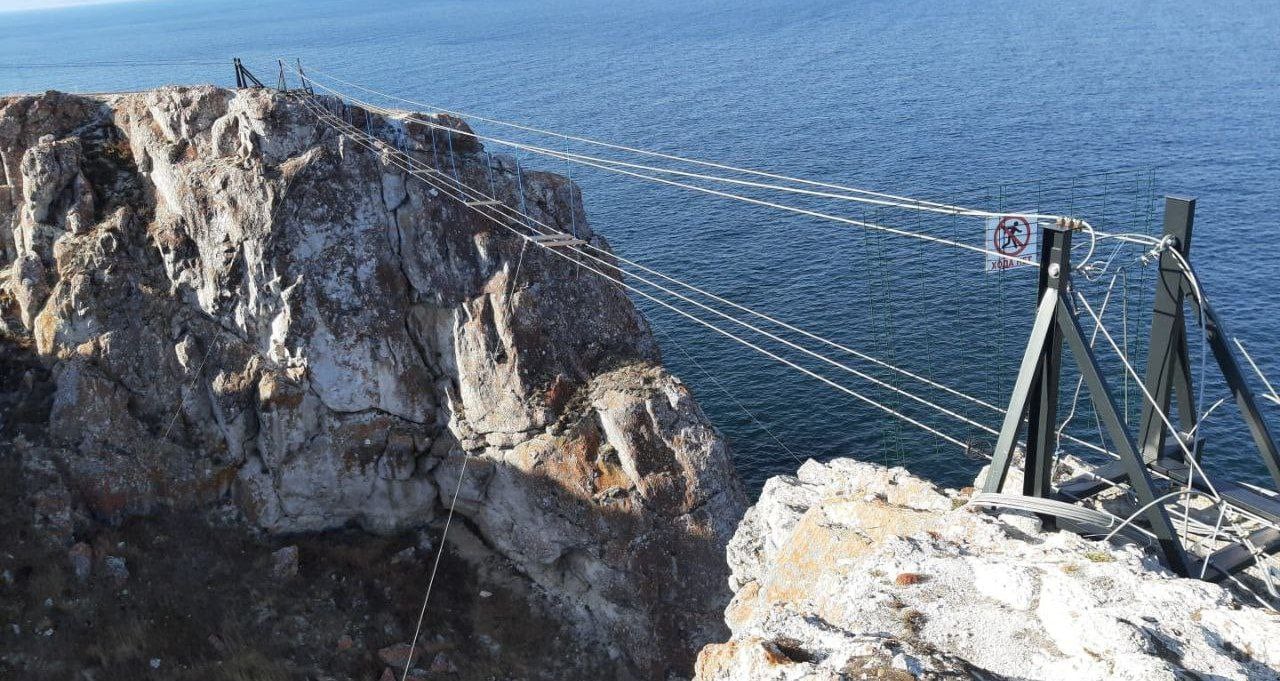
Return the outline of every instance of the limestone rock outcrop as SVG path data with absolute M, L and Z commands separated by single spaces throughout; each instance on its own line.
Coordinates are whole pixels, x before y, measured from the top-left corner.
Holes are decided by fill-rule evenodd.
M 544 252 L 323 124 L 295 97 L 264 90 L 171 87 L 137 94 L 85 97 L 53 93 L 0 99 L 0 338 L 39 357 L 51 374 L 46 440 L 28 448 L 23 467 L 57 508 L 51 534 L 70 544 L 77 517 L 107 522 L 233 496 L 249 521 L 271 533 L 318 531 L 355 524 L 377 533 L 424 525 L 440 515 L 466 465 L 457 510 L 485 545 L 545 592 L 591 638 L 653 679 L 687 668 L 700 644 L 719 636 L 726 573 L 721 555 L 745 502 L 723 442 L 682 384 L 664 371 L 650 331 L 623 291 L 559 256 Z M 521 176 L 527 212 L 608 252 L 608 242 L 590 228 L 576 186 L 558 175 L 515 168 L 510 158 L 488 156 L 475 140 L 324 102 L 426 167 L 445 157 L 464 182 L 517 206 Z
M 727 642 L 707 646 L 698 657 L 697 677 L 700 681 L 975 678 L 980 679 L 1275 679 L 1280 666 L 1280 615 L 1243 604 L 1222 586 L 1174 577 L 1132 546 L 1120 548 L 1065 532 L 1044 532 L 1035 516 L 992 515 L 971 508 L 955 491 L 942 491 L 902 470 L 840 458 L 826 464 L 807 461 L 795 475 L 769 479 L 758 503 L 749 510 L 728 550 L 735 596 L 725 615 L 733 634 Z

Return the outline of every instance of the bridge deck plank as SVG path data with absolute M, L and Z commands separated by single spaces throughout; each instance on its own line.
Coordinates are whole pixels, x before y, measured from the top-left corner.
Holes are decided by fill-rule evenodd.
M 1265 555 L 1273 553 L 1280 549 L 1280 531 L 1272 528 L 1264 528 L 1249 534 L 1248 543 L 1236 542 L 1215 551 L 1205 559 L 1210 565 L 1205 572 L 1205 578 L 1214 582 L 1223 582 L 1229 576 L 1249 566 L 1254 561 L 1255 549 Z M 1193 568 L 1193 574 L 1199 574 L 1200 563 Z

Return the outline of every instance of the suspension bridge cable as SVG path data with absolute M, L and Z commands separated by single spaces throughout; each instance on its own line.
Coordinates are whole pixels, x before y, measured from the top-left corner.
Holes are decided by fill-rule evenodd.
M 873 363 L 998 412 L 1004 411 L 1000 407 L 975 398 L 955 389 L 857 351 L 718 296 L 707 291 L 590 244 L 585 244 L 588 248 L 726 304 L 730 305 L 785 328 L 797 332 Z M 899 393 L 990 434 L 998 434 L 994 429 L 955 412 L 832 360 L 754 326 L 674 292 L 634 273 L 628 273 L 652 286 L 764 335 L 818 358 L 843 370 Z M 493 209 L 512 213 L 506 217 L 527 222 L 531 221 L 548 230 L 559 233 L 556 229 L 500 202 Z M 340 120 L 342 126 L 365 138 L 370 139 L 374 145 L 384 147 L 383 153 L 407 154 Z M 1103 454 L 1117 456 L 1104 448 L 1067 434 L 1065 439 Z M 494 198 L 454 180 L 473 198 L 486 199 Z M 575 247 L 575 252 L 615 269 L 616 265 L 584 252 Z M 441 172 L 441 178 L 448 183 L 452 179 Z
M 826 384 L 890 415 L 907 422 L 963 449 L 970 449 L 965 443 L 910 416 L 902 413 L 756 344 L 629 284 L 619 278 L 615 278 L 560 251 L 536 240 L 531 235 L 525 234 L 507 224 L 503 215 L 494 216 L 478 205 L 470 208 L 501 227 L 549 252 L 576 264 L 619 286 L 635 293 L 779 362 Z M 411 171 L 412 175 L 451 198 L 466 204 L 466 195 L 453 193 L 446 186 L 431 181 L 430 176 Z M 353 139 L 357 143 L 374 152 L 390 156 L 388 162 L 407 171 L 407 167 L 394 157 L 399 151 L 380 149 L 377 146 Z M 350 132 L 343 133 L 350 138 L 365 135 L 357 129 L 350 128 Z M 325 121 L 341 130 L 331 119 Z M 587 254 L 575 250 L 578 254 L 597 259 Z M 623 271 L 613 265 L 606 265 L 616 270 Z
M 1214 403 L 1198 417 L 1195 423 L 1186 435 L 1190 436 L 1194 436 L 1199 428 L 1219 406 L 1223 405 L 1227 401 L 1228 397 L 1222 397 Z
M 1267 389 L 1270 394 L 1266 396 L 1273 401 L 1280 403 L 1280 395 L 1277 394 L 1276 390 L 1268 379 L 1263 373 L 1256 362 L 1238 338 L 1233 337 L 1232 340 L 1241 352 Z
M 667 276 L 643 265 L 627 259 L 599 248 L 587 243 L 587 247 L 610 256 L 629 265 L 636 267 L 679 284 L 689 289 L 707 296 L 722 302 L 744 310 L 756 316 L 794 331 L 805 334 L 814 339 L 863 359 L 892 370 L 896 372 L 922 382 L 926 384 L 998 412 L 1004 411 L 1000 407 L 968 395 L 951 387 L 935 382 L 913 373 L 887 363 L 844 346 L 780 321 L 774 318 L 755 311 L 723 298 L 721 298 L 702 289 Z M 1064 439 L 1099 453 L 1105 454 L 1114 457 L 1119 456 L 1104 447 L 1099 446 L 1068 434 L 1064 435 Z M 931 402 L 924 401 L 929 406 L 933 406 L 954 417 L 989 433 L 995 434 L 990 427 L 977 423 L 943 407 L 938 407 Z M 457 132 L 460 134 L 469 134 L 464 131 L 446 127 L 426 121 L 417 121 L 424 124 L 434 129 L 439 128 L 443 129 L 447 132 Z M 514 212 L 520 219 L 531 220 L 529 216 L 522 214 L 516 209 L 499 203 L 497 210 Z M 403 118 L 400 112 L 385 109 L 380 110 L 393 117 Z M 368 137 L 373 140 L 376 144 L 382 145 L 381 140 L 368 136 L 362 131 L 355 130 L 357 134 Z M 491 198 L 486 196 L 482 193 L 467 187 L 467 190 L 481 198 Z M 695 301 L 690 301 L 697 305 L 706 308 L 719 315 L 724 316 L 722 312 L 709 308 Z M 650 284 L 668 291 L 665 287 L 661 287 L 648 280 L 631 273 L 634 276 Z M 574 251 L 594 260 L 600 261 L 600 259 L 582 252 L 575 248 Z M 742 325 L 747 325 L 734 317 L 726 317 Z M 971 249 L 980 250 L 966 244 L 959 244 L 960 246 Z M 824 356 L 814 355 L 821 357 L 829 363 L 834 363 L 829 359 Z M 854 371 L 842 365 L 841 365 L 837 365 L 847 371 Z M 548 229 L 554 229 L 542 223 L 537 223 Z M 920 402 L 922 398 L 911 396 L 911 398 Z M 379 109 L 381 108 L 371 105 L 367 105 L 372 109 Z M 612 263 L 605 263 L 610 267 L 617 267 Z M 664 182 L 671 182 L 660 178 L 654 178 Z M 442 174 L 442 178 L 447 181 L 450 179 Z M 802 350 L 810 354 L 814 354 L 807 350 Z M 397 150 L 393 150 L 397 153 L 404 153 Z M 337 93 L 340 98 L 344 95 Z M 355 126 L 346 126 L 354 129 Z M 754 199 L 746 199 L 750 201 L 754 201 Z M 843 218 L 835 218 L 839 220 L 843 220 Z M 323 88 L 323 84 L 318 84 Z M 921 235 L 931 239 L 926 235 Z M 338 91 L 331 90 L 333 93 Z
M 832 382 L 825 378 L 778 356 L 774 354 L 762 349 L 755 345 L 719 328 L 691 315 L 684 311 L 670 305 L 652 296 L 645 292 L 625 284 L 588 265 L 584 265 L 580 262 L 569 258 L 572 261 L 609 280 L 620 284 L 630 290 L 696 321 L 713 329 L 737 341 L 755 349 L 807 374 L 815 377 L 840 389 L 883 409 L 888 409 L 881 405 L 859 394 Z M 831 363 L 836 366 L 864 377 L 872 381 L 880 384 L 888 389 L 896 391 L 909 396 L 917 400 L 924 399 L 916 397 L 889 384 L 881 382 L 875 379 L 850 368 L 835 362 L 826 357 L 812 352 L 802 347 L 796 345 L 767 332 L 761 330 L 714 309 L 697 302 L 641 277 L 632 274 L 632 276 L 676 297 L 692 303 L 707 310 L 724 317 L 741 325 L 745 325 L 758 333 L 768 336 L 776 340 Z M 513 229 L 508 225 L 490 215 L 485 214 L 481 211 L 476 211 L 482 213 L 486 217 L 525 239 L 526 241 L 530 241 L 562 257 L 569 257 L 552 248 L 533 240 L 532 238 Z M 887 410 L 891 413 L 905 419 L 921 428 L 962 447 L 967 447 L 963 443 L 911 419 L 891 410 Z M 465 195 L 455 195 L 450 193 L 448 189 L 425 178 L 415 173 L 415 177 L 422 180 L 437 189 L 445 193 L 449 197 L 464 203 L 468 197 Z M 602 263 L 607 267 L 624 272 L 615 265 L 601 259 L 582 252 L 574 248 L 575 252 Z M 359 143 L 372 151 L 379 151 L 376 147 L 368 145 L 356 140 Z M 546 225 L 529 216 L 521 214 L 524 217 L 546 227 Z M 926 404 L 953 414 L 944 408 L 925 401 Z M 349 129 L 359 135 L 364 135 L 353 127 L 348 126 Z M 981 428 L 982 424 L 973 423 L 971 424 Z M 473 198 L 476 196 L 485 196 L 482 194 L 474 194 Z M 547 235 L 555 232 L 553 232 L 539 234 Z M 403 165 L 395 164 L 404 169 Z M 499 216 L 509 218 L 511 216 Z M 374 142 L 379 142 L 375 138 Z M 388 150 L 383 149 L 384 153 Z M 964 418 L 957 415 L 958 418 Z
M 347 97 L 358 104 L 388 115 L 424 124 L 448 132 L 544 155 L 562 156 L 569 161 L 587 161 L 638 170 L 668 174 L 682 177 L 824 198 L 888 207 L 906 208 L 948 215 L 979 217 L 1001 217 L 1008 214 L 981 210 L 955 207 L 932 207 L 833 192 L 812 190 L 668 168 L 599 157 L 558 149 L 554 149 L 482 134 L 418 118 L 413 114 L 383 107 L 318 84 L 321 88 L 338 95 Z M 1030 220 L 1040 220 L 1055 221 L 1063 216 L 1032 213 L 1020 214 Z
M 825 213 L 681 182 L 616 167 L 620 162 L 590 157 L 487 136 L 416 117 L 411 114 L 382 107 L 351 96 L 320 83 L 314 84 L 340 98 L 349 99 L 361 106 L 391 117 L 414 122 L 447 132 L 493 142 L 614 173 L 733 200 L 858 227 L 891 233 L 896 235 L 946 245 L 989 255 L 995 255 L 1038 268 L 1039 263 L 1030 259 L 1006 255 L 996 251 L 949 239 Z M 949 214 L 993 216 L 997 214 L 958 208 L 964 212 L 945 211 Z M 1058 219 L 1059 216 L 1035 215 L 1045 219 Z M 919 207 L 904 204 L 899 207 L 919 209 Z M 717 181 L 741 182 L 720 177 Z M 1078 266 L 1084 267 L 1087 259 Z M 680 172 L 658 170 L 662 172 Z M 775 189 L 787 189 L 774 186 Z
M 876 205 L 926 211 L 955 216 L 1000 217 L 1010 214 L 942 205 L 929 207 L 907 198 L 908 203 L 815 191 L 637 164 L 611 159 L 605 159 L 498 138 L 420 118 L 411 113 L 382 107 L 319 83 L 314 84 L 340 98 L 348 98 L 359 105 L 397 119 L 412 121 L 451 133 L 491 142 L 642 179 L 743 201 L 752 201 L 739 195 L 715 191 L 708 188 L 665 180 L 648 175 L 622 170 L 626 167 L 713 181 Z M 1097 238 L 1095 230 L 1088 221 L 1077 219 L 1069 220 L 1063 216 L 1031 212 L 1019 214 L 1025 219 L 1056 224 L 1068 221 L 1076 225 L 1089 236 L 1087 251 L 1075 268 L 1087 272 L 1096 247 Z M 1038 267 L 1038 263 L 1031 260 L 972 246 L 964 243 L 855 221 L 850 224 L 940 243 L 997 256 L 1025 264 Z M 836 221 L 848 222 L 837 217 L 770 202 L 754 202 L 761 205 Z
M 209 340 L 203 356 L 200 362 L 197 366 L 194 376 L 188 388 L 188 393 L 194 390 L 203 372 L 204 367 L 211 355 L 216 344 L 216 335 Z M 165 429 L 161 439 L 166 441 L 181 411 L 185 406 L 188 397 L 187 393 L 183 393 Z
M 477 206 L 468 206 L 482 216 L 527 241 L 531 241 L 554 254 L 590 271 L 616 286 L 635 293 L 715 331 L 729 338 L 800 372 L 810 376 L 840 391 L 848 394 L 878 409 L 907 422 L 945 441 L 967 450 L 969 446 L 950 436 L 861 394 L 763 348 L 755 344 L 704 320 L 622 281 L 620 276 L 623 271 L 612 263 L 605 263 L 607 267 L 619 272 L 619 278 L 615 278 L 556 249 L 535 240 L 534 236 L 522 233 L 505 222 L 512 217 L 499 212 L 496 216 Z M 401 152 L 385 149 L 379 150 L 378 146 L 366 143 L 357 137 L 366 137 L 362 132 L 350 126 L 345 126 L 351 131 L 344 134 L 370 151 L 387 155 L 386 162 L 407 171 L 416 178 L 441 192 L 445 195 L 466 205 L 468 194 L 476 195 L 475 191 L 465 185 L 461 185 L 462 192 L 455 193 L 443 185 L 433 181 L 426 176 L 413 171 L 412 167 L 401 163 L 396 155 Z M 599 261 L 601 260 L 573 247 L 576 254 Z M 552 231 L 551 234 L 564 234 L 535 220 L 534 221 Z M 670 291 L 631 273 L 637 278 L 658 288 Z M 525 223 L 525 227 L 538 234 L 547 235 Z M 330 120 L 325 121 L 340 131 L 341 120 L 337 126 Z M 1232 507 L 1236 512 L 1248 516 L 1252 515 Z M 444 174 L 436 172 L 446 183 L 448 179 Z M 373 142 L 381 144 L 381 140 L 368 136 Z M 1089 305 L 1082 295 L 1078 294 L 1085 306 Z M 1107 334 L 1108 339 L 1114 349 L 1114 340 Z M 1233 519 L 1232 524 L 1239 531 L 1238 524 Z M 325 118 L 323 110 L 316 116 Z M 1263 519 L 1253 517 L 1254 520 L 1266 523 Z M 1111 486 L 1120 487 L 1114 483 L 1107 481 Z M 690 300 L 678 294 L 673 294 L 683 299 Z M 498 205 L 508 209 L 503 203 Z M 723 316 L 719 311 L 711 310 Z M 736 318 L 727 317 L 737 322 Z M 481 192 L 478 196 L 485 196 Z M 1133 371 L 1131 365 L 1128 370 Z
M 997 412 L 1004 412 L 1002 408 L 969 395 L 950 387 L 860 352 L 779 320 L 770 316 L 751 309 L 695 286 L 671 277 L 637 262 L 629 260 L 617 254 L 606 251 L 588 242 L 585 247 L 619 260 L 654 275 L 680 285 L 717 301 L 734 307 L 784 328 L 804 335 L 817 341 L 923 383 L 930 386 Z M 992 434 L 997 434 L 994 430 L 987 426 L 975 422 L 942 407 L 929 403 L 928 405 L 940 410 L 973 426 Z M 464 130 L 439 125 L 432 122 L 410 117 L 410 119 L 428 126 L 446 131 L 476 137 L 475 135 Z M 1065 439 L 1098 452 L 1115 455 L 1104 448 L 1067 434 Z M 359 102 L 380 113 L 401 119 L 405 118 L 401 112 L 381 108 L 365 102 Z M 946 243 L 986 253 L 992 252 L 949 240 L 942 240 Z M 516 209 L 500 204 L 500 209 L 506 209 L 516 213 L 523 219 L 533 219 L 521 213 Z M 574 160 L 562 157 L 558 152 L 551 151 L 545 155 L 568 160 Z M 885 230 L 894 230 L 886 227 L 865 223 L 866 225 Z M 931 240 L 936 238 L 926 235 L 918 236 Z M 693 187 L 701 191 L 715 191 L 697 187 Z M 659 178 L 651 178 L 661 182 L 670 182 Z M 1017 259 L 1023 262 L 1031 263 L 1033 261 L 1022 259 Z M 744 197 L 737 197 L 744 200 L 755 201 Z M 553 229 L 543 223 L 539 222 L 542 226 Z M 476 193 L 480 198 L 485 196 L 481 193 Z M 635 174 L 625 171 L 618 171 L 627 174 Z M 847 371 L 852 371 L 846 367 L 842 367 Z M 676 183 L 682 186 L 693 186 Z M 653 284 L 647 280 L 641 279 L 648 283 Z M 591 162 L 586 165 L 596 165 Z
M 1095 509 L 1053 499 L 1012 494 L 984 492 L 977 492 L 970 497 L 968 504 L 978 506 L 999 507 L 1051 515 L 1098 527 L 1104 529 L 1108 529 L 1124 523 L 1124 519 L 1104 509 Z M 1131 525 L 1131 529 L 1149 539 L 1157 539 L 1153 532 L 1137 525 Z
M 950 212 L 970 210 L 963 207 L 830 183 L 799 178 L 720 163 L 683 157 L 678 155 L 643 149 L 571 135 L 441 107 L 381 92 L 343 79 L 316 67 L 307 65 L 308 72 L 319 74 L 333 81 L 391 100 L 422 107 L 453 116 L 468 118 L 514 129 L 621 151 L 776 180 L 849 192 L 894 201 L 906 207 L 916 208 L 929 207 Z M 331 92 L 335 90 L 324 87 Z
M 684 295 L 633 272 L 628 272 L 632 277 L 668 294 L 801 352 L 885 389 L 906 397 L 995 436 L 999 431 L 943 406 L 909 392 L 791 341 Z M 453 183 L 465 194 L 470 194 L 470 198 L 489 199 L 486 195 L 454 179 Z M 517 216 L 548 230 L 548 234 L 555 233 L 564 234 L 525 213 L 517 212 Z M 575 252 L 611 268 L 618 269 L 616 264 L 585 252 L 575 247 L 569 247 Z M 373 137 L 374 145 L 383 146 L 386 152 L 403 153 Z M 693 288 L 671 277 L 664 277 L 687 287 Z M 451 178 L 444 176 L 446 183 Z
M 1002 217 L 1009 214 L 986 211 L 823 182 L 809 180 L 636 148 L 570 135 L 448 109 L 396 96 L 347 81 L 325 71 L 308 67 L 330 80 L 388 99 L 423 107 L 457 117 L 466 117 L 516 129 L 623 151 L 777 180 L 856 193 L 859 196 L 802 190 L 798 188 L 748 182 L 717 176 L 698 175 L 667 168 L 653 168 L 610 159 L 594 159 L 603 162 L 709 179 L 716 181 L 736 183 L 799 193 L 804 193 L 865 203 L 946 214 L 988 217 Z M 1075 219 L 1075 223 L 1090 237 L 1087 253 L 1076 267 L 1085 271 L 1093 255 L 1097 239 L 1094 228 L 1088 221 Z M 1030 213 L 1022 216 L 1032 219 L 1056 222 L 1067 220 L 1062 215 Z M 373 104 L 356 98 L 320 83 L 314 83 L 340 97 L 348 97 L 366 106 L 378 108 Z M 531 150 L 535 147 L 494 137 L 482 137 L 500 144 L 523 146 Z M 482 139 L 473 132 L 448 128 L 453 132 Z M 297 68 L 300 77 L 306 79 L 299 62 Z M 419 120 L 420 123 L 439 126 L 438 123 Z M 393 115 L 405 113 L 384 109 Z M 594 157 L 572 154 L 589 160 Z
M 1207 497 L 1221 504 L 1222 500 L 1195 489 L 1178 489 L 1155 498 L 1139 507 L 1127 517 L 1105 537 L 1103 541 L 1109 541 L 1119 532 L 1131 524 L 1143 513 L 1154 506 L 1161 503 L 1170 498 L 1194 495 L 1199 495 Z M 1205 561 L 1206 566 L 1209 561 Z M 1183 541 L 1185 542 L 1185 535 Z
M 1009 213 L 997 213 L 826 182 L 810 180 L 774 173 L 639 148 L 558 132 L 447 108 L 394 95 L 349 81 L 314 66 L 307 66 L 310 71 L 330 80 L 382 98 L 429 109 L 441 113 L 461 118 L 468 118 L 513 129 L 625 152 L 781 181 L 854 193 L 860 196 L 821 194 L 833 198 L 953 215 L 1000 217 Z M 1079 221 L 1082 227 L 1090 236 L 1089 250 L 1078 267 L 1085 268 L 1092 256 L 1096 242 L 1095 231 L 1087 221 Z M 1035 219 L 1057 220 L 1063 216 L 1044 214 L 1033 214 L 1024 217 Z M 787 188 L 774 185 L 760 185 L 784 191 L 803 191 L 796 188 Z M 340 96 L 346 95 L 317 82 L 322 88 Z M 730 182 L 743 182 L 715 176 L 715 181 Z M 685 174 L 671 169 L 661 169 L 662 172 Z M 508 143 L 495 138 L 485 138 L 500 143 Z M 608 161 L 624 165 L 633 165 L 618 161 Z M 299 63 L 299 76 L 306 78 L 301 72 Z M 458 129 L 459 134 L 469 134 Z
M 800 334 L 833 348 L 961 398 L 996 411 L 1003 411 L 995 405 L 918 374 L 894 365 L 786 322 L 723 297 L 697 286 L 680 280 L 587 242 L 584 247 L 626 263 L 648 273 L 684 287 L 718 302 L 725 304 L 786 329 Z

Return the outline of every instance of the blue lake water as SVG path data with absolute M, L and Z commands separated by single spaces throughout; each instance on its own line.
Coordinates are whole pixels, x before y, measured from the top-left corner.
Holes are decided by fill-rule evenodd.
M 353 81 L 406 97 L 617 142 L 927 198 L 974 202 L 975 207 L 1079 213 L 1109 230 L 1159 228 L 1158 194 L 1198 196 L 1195 256 L 1206 290 L 1267 374 L 1280 378 L 1280 300 L 1275 243 L 1280 235 L 1280 4 L 1204 1 L 971 2 L 750 0 L 597 2 L 591 0 L 390 2 L 386 1 L 185 2 L 161 1 L 0 14 L 0 91 L 137 89 L 167 83 L 232 82 L 230 57 L 239 56 L 266 81 L 275 82 L 274 57 L 294 57 Z M 983 277 L 982 256 L 866 234 L 856 229 L 574 169 L 593 223 L 621 254 L 997 403 L 1006 397 L 1033 305 L 1028 273 Z M 769 361 L 664 310 L 646 304 L 670 366 L 687 381 L 734 446 L 740 470 L 752 486 L 796 464 L 766 428 L 799 457 L 857 456 L 898 463 L 951 484 L 964 484 L 979 462 L 860 401 Z M 1228 405 L 1211 418 L 1211 466 L 1257 476 L 1246 434 Z M 1137 269 L 1123 288 L 1134 300 L 1112 308 L 1141 368 L 1143 276 Z M 982 224 L 954 221 L 930 226 L 977 242 Z M 869 387 L 864 392 L 883 404 L 899 398 Z M 190 60 L 176 65 L 121 64 L 129 61 Z M 1136 387 L 1128 385 L 1127 412 L 1137 411 Z M 565 172 L 560 165 L 530 158 L 525 163 Z M 1206 404 L 1221 396 L 1221 387 L 1210 381 Z M 1274 426 L 1280 407 L 1263 405 Z M 972 427 L 947 430 L 967 440 Z

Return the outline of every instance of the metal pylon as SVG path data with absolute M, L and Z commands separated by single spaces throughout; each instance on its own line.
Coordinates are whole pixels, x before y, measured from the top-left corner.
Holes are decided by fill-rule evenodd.
M 1232 481 L 1214 481 L 1212 487 L 1193 468 L 1205 454 L 1204 441 L 1185 442 L 1199 418 L 1193 394 L 1188 347 L 1188 319 L 1183 307 L 1190 306 L 1228 386 L 1276 487 L 1280 491 L 1280 454 L 1232 348 L 1222 321 L 1196 282 L 1189 258 L 1195 200 L 1167 197 L 1164 228 L 1144 389 L 1153 399 L 1145 401 L 1136 439 L 1128 432 L 1111 390 L 1085 337 L 1071 296 L 1070 229 L 1043 226 L 1038 310 L 993 455 L 992 466 L 983 486 L 986 492 L 1001 491 L 1026 420 L 1024 495 L 1072 501 L 1084 500 L 1115 483 L 1126 483 L 1137 499 L 1141 521 L 1155 537 L 1167 565 L 1180 575 L 1196 574 L 1217 582 L 1250 565 L 1255 554 L 1280 552 L 1280 531 L 1266 526 L 1240 541 L 1222 546 L 1205 557 L 1189 557 L 1155 491 L 1151 475 L 1154 470 L 1177 484 L 1212 490 L 1233 507 L 1280 525 L 1280 496 L 1263 493 Z M 1064 343 L 1076 361 L 1099 418 L 1119 460 L 1052 489 L 1052 468 L 1055 451 L 1061 354 Z M 1176 396 L 1179 442 L 1168 446 L 1170 405 Z M 1190 450 L 1196 461 L 1187 462 L 1183 446 Z
M 1070 297 L 1070 248 L 1072 233 L 1070 229 L 1047 225 L 1042 228 L 1038 309 L 993 454 L 992 464 L 984 483 L 984 492 L 1000 492 L 1007 476 L 1025 416 L 1027 434 L 1025 452 L 1024 495 L 1045 498 L 1055 498 L 1051 482 L 1056 442 L 1061 355 L 1064 344 L 1069 348 L 1084 379 L 1096 412 L 1120 458 L 1120 464 L 1143 511 L 1141 517 L 1156 537 L 1167 564 L 1180 575 L 1189 573 L 1186 555 L 1164 507 L 1158 503 L 1151 479 L 1132 437 L 1127 430 L 1110 388 L 1082 331 L 1075 307 Z

